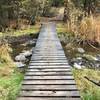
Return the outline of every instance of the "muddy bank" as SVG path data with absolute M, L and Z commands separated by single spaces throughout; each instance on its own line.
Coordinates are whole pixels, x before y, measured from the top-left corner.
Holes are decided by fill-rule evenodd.
M 10 54 L 13 60 L 16 65 L 16 67 L 21 68 L 22 68 L 24 72 L 25 70 L 29 64 L 30 58 L 31 60 L 31 55 L 26 57 L 24 54 L 25 54 L 32 51 L 33 50 L 34 50 L 37 40 L 39 34 L 37 33 L 38 34 L 33 34 L 25 35 L 17 37 L 6 37 L 6 41 L 7 40 L 10 47 L 11 47 L 12 51 Z M 17 56 L 17 59 L 22 59 L 24 56 L 25 61 L 24 62 L 20 60 L 18 62 L 16 59 Z M 18 58 L 19 55 L 20 58 Z

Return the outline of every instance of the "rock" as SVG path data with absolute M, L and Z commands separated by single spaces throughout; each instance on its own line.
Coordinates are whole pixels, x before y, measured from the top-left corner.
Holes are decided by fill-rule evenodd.
M 100 69 L 100 63 L 97 63 L 96 62 L 95 67 Z
M 23 43 L 23 44 L 20 45 L 22 46 L 27 46 L 27 43 Z
M 32 40 L 36 42 L 37 40 L 38 39 L 34 39 Z
M 24 64 L 21 62 L 15 62 L 15 64 L 18 68 L 22 68 L 26 66 L 26 64 Z
M 85 53 L 85 50 L 82 48 L 77 48 L 78 52 L 81 53 Z
M 73 64 L 76 63 L 80 65 L 83 64 L 83 59 L 80 57 L 76 57 L 78 58 L 74 58 L 71 60 L 71 64 L 72 62 Z
M 87 59 L 88 60 L 93 61 L 97 61 L 99 60 L 95 57 L 91 55 L 84 54 L 83 57 Z
M 78 57 L 75 59 L 79 60 L 82 60 L 82 57 Z
M 27 43 L 30 45 L 34 45 L 36 42 L 37 41 L 31 40 Z
M 100 60 L 100 55 L 99 53 L 96 57 L 98 60 L 99 62 Z
M 25 62 L 27 60 L 25 56 L 26 55 L 21 54 L 15 57 L 15 61 L 20 61 Z
M 30 57 L 32 54 L 31 50 L 29 51 L 23 51 L 23 53 L 20 53 L 26 57 Z
M 74 68 L 78 69 L 82 69 L 82 66 L 81 66 L 76 63 L 74 63 L 73 67 L 74 65 Z

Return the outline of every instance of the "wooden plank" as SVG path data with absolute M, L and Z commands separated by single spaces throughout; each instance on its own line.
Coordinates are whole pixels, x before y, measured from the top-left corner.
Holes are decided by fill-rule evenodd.
M 47 69 L 49 68 L 42 68 L 44 69 L 39 68 L 41 69 L 36 68 L 30 69 L 32 68 L 28 68 L 27 71 L 31 71 L 35 72 L 33 71 L 38 72 L 56 72 L 54 71 L 59 72 L 59 71 L 62 72 L 60 71 L 64 72 L 67 71 L 65 72 L 70 72 L 72 70 L 69 68 L 63 68 L 65 69 L 61 68 L 57 69 L 58 68 L 51 68 Z
M 40 66 L 46 66 L 47 64 L 47 66 L 51 65 L 56 67 L 57 66 L 62 66 L 60 67 L 64 66 L 68 66 L 68 63 L 58 63 L 60 62 L 56 63 L 51 63 L 47 62 L 49 63 L 31 63 L 28 65 L 33 66 L 31 65 Z
M 46 69 L 70 69 L 70 66 L 67 65 L 63 66 L 58 65 L 60 66 L 56 65 L 58 66 L 50 65 L 40 65 L 42 66 L 38 65 L 31 65 L 27 68 L 31 68 L 35 69 L 33 68 L 37 69 L 41 69 L 39 70 Z
M 38 58 L 46 58 L 44 59 L 48 58 L 46 59 L 51 58 L 60 58 L 58 59 L 62 58 L 66 58 L 63 56 L 48 56 L 44 55 L 46 56 L 34 56 L 30 57 L 33 59 Z
M 72 76 L 59 76 L 61 75 L 57 76 L 51 76 L 53 75 L 49 76 L 26 76 L 31 74 L 25 74 L 27 75 L 23 78 L 26 80 L 56 80 L 54 79 L 59 80 L 74 80 L 74 77 Z
M 68 61 L 66 60 L 47 60 L 49 59 L 42 61 L 44 60 L 39 61 L 41 60 L 35 60 L 34 62 L 33 58 L 30 62 L 31 63 L 68 63 Z
M 65 74 L 66 75 L 72 75 L 72 72 L 64 72 L 66 71 L 62 72 L 58 71 L 59 72 L 37 72 L 33 71 L 35 72 L 31 71 L 27 71 L 25 75 L 35 75 L 33 76 L 38 75 L 44 76 L 45 74 L 46 76 L 49 75 L 61 75 L 61 76 Z
M 32 90 L 36 91 L 36 90 L 49 91 L 49 90 L 56 91 L 54 90 L 59 91 L 70 91 L 75 90 L 73 91 L 77 90 L 77 89 L 76 85 L 22 85 L 24 86 L 20 89 L 25 90 Z
M 41 54 L 33 54 L 33 56 L 42 57 L 49 57 L 47 56 L 54 57 L 65 57 L 65 55 L 55 54 L 56 55 L 52 54 L 51 55 L 47 54 L 49 55 Z
M 39 52 L 39 51 L 34 52 L 33 56 L 34 55 L 51 55 L 58 56 L 56 55 L 61 56 L 65 56 L 64 51 L 59 51 L 55 50 L 57 51 L 51 51 L 50 50 L 46 51 L 42 52 L 44 51 L 40 52 L 42 51 Z M 48 53 L 48 51 L 49 51 L 49 52 Z
M 47 97 L 41 97 L 43 98 L 39 97 L 20 97 L 16 100 L 81 100 L 78 96 L 77 98 L 65 97 L 66 98 L 62 97 L 61 98 L 59 97 L 55 97 L 57 98 L 51 97 L 53 98 Z
M 33 97 L 46 97 L 44 96 L 48 97 L 46 96 L 51 97 L 61 97 L 59 96 L 64 97 L 81 97 L 79 95 L 79 91 L 21 91 L 20 94 L 21 96 L 30 97 L 30 96 Z
M 45 58 L 38 57 L 34 57 L 34 59 L 33 57 L 31 61 L 38 61 L 36 60 L 40 61 L 51 60 L 58 60 L 56 61 L 63 60 L 68 60 L 65 58 L 53 58 L 55 57 L 50 58 L 46 57 L 47 58 L 43 57 Z
M 43 84 L 48 84 L 57 85 L 55 84 L 60 85 L 66 85 L 70 84 L 71 85 L 75 85 L 75 83 L 76 85 L 75 80 L 58 80 L 54 79 L 56 80 L 34 80 L 36 81 L 32 80 L 27 80 L 29 81 L 25 80 L 24 80 L 22 84 L 25 85 L 31 85 L 38 84 L 36 85 L 40 84 L 38 85 Z

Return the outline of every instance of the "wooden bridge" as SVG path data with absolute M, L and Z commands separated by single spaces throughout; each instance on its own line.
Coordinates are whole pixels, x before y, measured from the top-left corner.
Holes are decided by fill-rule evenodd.
M 77 89 L 75 81 L 71 71 L 71 67 L 69 65 L 64 53 L 64 51 L 62 47 L 56 32 L 56 27 L 54 23 L 46 23 L 48 24 L 43 24 L 41 30 L 35 49 L 35 50 L 33 54 L 28 68 L 23 81 L 22 83 L 22 87 L 18 98 L 16 99 L 19 100 L 80 100 L 80 97 L 79 92 Z

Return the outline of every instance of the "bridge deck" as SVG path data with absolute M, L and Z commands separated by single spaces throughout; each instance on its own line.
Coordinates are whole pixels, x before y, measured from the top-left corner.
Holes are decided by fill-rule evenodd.
M 28 68 L 23 81 L 22 84 L 22 86 L 19 97 L 18 96 L 17 100 L 80 100 L 80 96 L 75 83 L 74 78 L 72 74 L 71 69 L 65 56 L 64 51 L 59 40 L 57 35 L 56 30 L 55 24 L 51 23 L 47 23 L 49 24 L 44 24 L 41 29 L 41 31 L 36 45 L 35 50 L 33 54 Z

